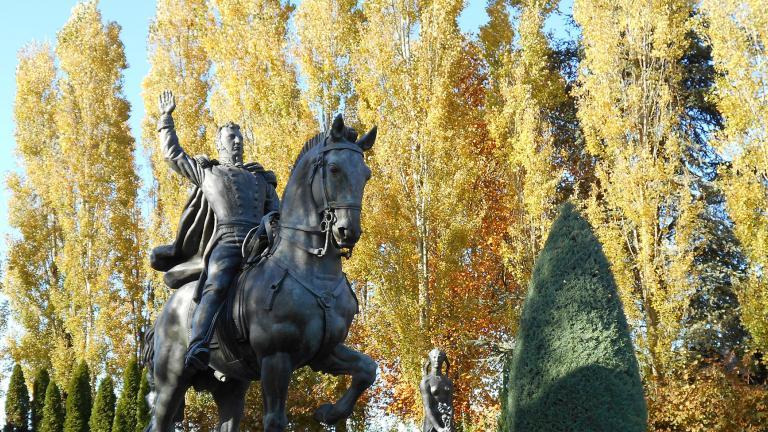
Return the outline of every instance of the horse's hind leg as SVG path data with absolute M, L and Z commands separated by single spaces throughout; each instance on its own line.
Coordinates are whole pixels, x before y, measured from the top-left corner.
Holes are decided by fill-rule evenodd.
M 182 405 L 188 385 L 182 382 L 178 382 L 171 385 L 165 385 L 158 388 L 156 395 L 151 424 L 151 432 L 173 432 L 175 422 L 178 416 L 178 412 Z
M 332 426 L 340 420 L 348 418 L 352 414 L 355 404 L 362 393 L 372 385 L 376 377 L 377 365 L 370 357 L 340 344 L 327 356 L 310 364 L 312 369 L 335 375 L 351 375 L 352 379 L 351 385 L 340 399 L 334 404 L 324 404 L 315 411 L 314 418 L 318 421 Z
M 237 432 L 244 413 L 245 401 L 245 396 L 250 383 L 246 381 L 231 380 L 224 382 L 220 382 L 211 391 L 219 412 L 219 424 L 217 430 L 219 432 Z
M 262 396 L 264 403 L 264 432 L 283 432 L 287 426 L 286 403 L 289 382 L 293 370 L 291 360 L 287 353 L 277 353 L 263 358 L 261 364 L 261 374 Z
M 151 432 L 174 432 L 174 425 L 179 416 L 179 411 L 183 405 L 185 394 L 190 385 L 189 381 L 182 373 L 185 348 L 182 344 L 174 344 L 162 348 L 154 363 L 155 398 L 152 411 Z

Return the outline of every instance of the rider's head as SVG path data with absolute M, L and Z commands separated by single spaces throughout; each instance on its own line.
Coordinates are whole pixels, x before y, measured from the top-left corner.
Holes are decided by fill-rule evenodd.
M 216 144 L 219 155 L 219 160 L 224 163 L 241 163 L 243 160 L 243 138 L 240 130 L 240 126 L 232 122 L 229 122 L 218 129 Z

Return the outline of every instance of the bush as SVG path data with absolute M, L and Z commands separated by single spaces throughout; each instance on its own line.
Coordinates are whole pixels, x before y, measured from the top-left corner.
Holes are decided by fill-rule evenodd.
M 511 365 L 507 404 L 509 431 L 519 432 L 540 431 L 640 432 L 647 430 L 647 411 L 636 358 L 634 354 L 627 323 L 608 262 L 588 222 L 582 218 L 570 203 L 562 207 L 536 263 L 525 302 Z
M 83 360 L 77 367 L 69 385 L 66 398 L 66 411 L 64 425 L 64 432 L 89 432 L 89 427 L 88 423 L 90 418 L 92 406 L 92 400 L 89 368 Z
M 55 381 L 51 380 L 48 385 L 46 390 L 43 414 L 39 431 L 42 432 L 63 432 L 64 430 L 65 414 L 60 391 Z
M 687 363 L 681 373 L 667 377 L 663 386 L 656 386 L 648 398 L 652 421 L 651 430 L 658 431 L 711 432 L 763 432 L 768 431 L 768 390 L 765 385 L 748 384 L 738 374 L 726 371 L 727 367 L 718 363 L 694 362 Z
M 28 432 L 28 425 L 30 408 L 30 404 L 28 392 L 25 382 L 23 372 L 20 365 L 16 364 L 13 369 L 6 397 L 5 404 L 6 423 L 4 428 L 4 432 Z

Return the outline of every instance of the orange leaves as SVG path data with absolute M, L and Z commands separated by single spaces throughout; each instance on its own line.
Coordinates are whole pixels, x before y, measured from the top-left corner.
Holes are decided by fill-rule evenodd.
M 724 431 L 756 432 L 763 431 L 768 420 L 765 414 L 768 403 L 768 392 L 761 386 L 752 386 L 743 382 L 736 376 L 723 370 L 724 366 L 720 364 L 702 365 L 692 364 L 687 367 L 683 378 L 673 378 L 665 384 L 650 391 L 647 396 L 652 429 L 660 432 L 689 431 L 693 432 Z

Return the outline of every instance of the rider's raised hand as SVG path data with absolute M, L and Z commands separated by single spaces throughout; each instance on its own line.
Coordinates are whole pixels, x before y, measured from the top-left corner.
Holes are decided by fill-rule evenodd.
M 166 90 L 161 93 L 159 99 L 159 103 L 160 113 L 169 115 L 173 112 L 176 107 L 175 98 L 173 94 L 170 90 Z

